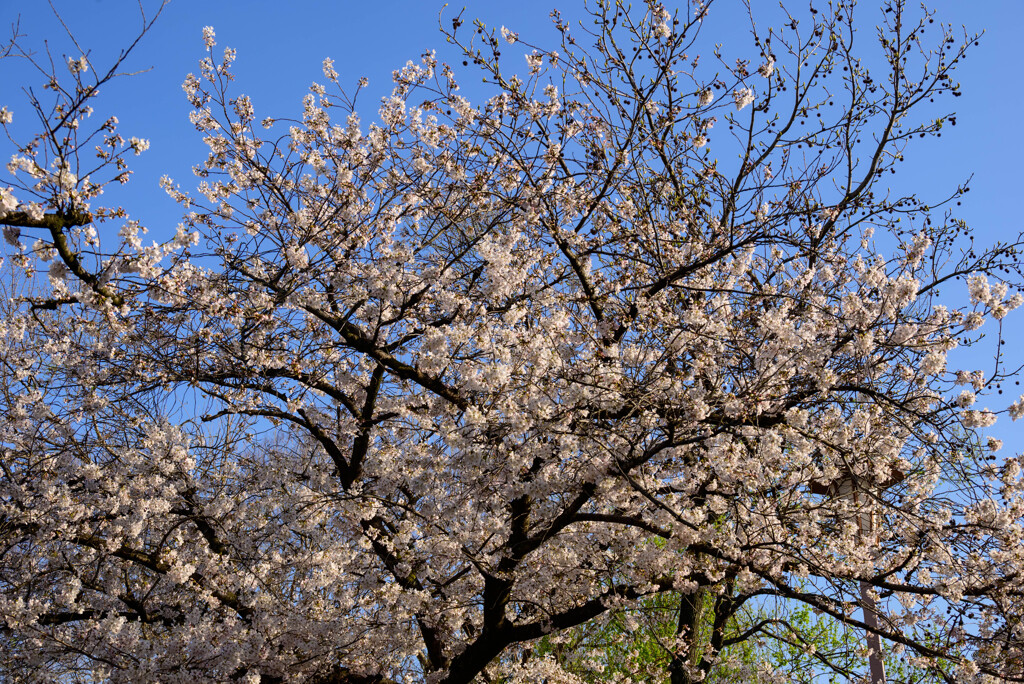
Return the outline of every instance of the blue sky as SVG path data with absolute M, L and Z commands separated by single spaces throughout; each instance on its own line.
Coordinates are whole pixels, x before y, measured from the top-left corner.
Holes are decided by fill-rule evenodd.
M 379 97 L 390 90 L 390 72 L 432 47 L 442 60 L 461 62 L 437 30 L 443 3 L 430 0 L 331 1 L 327 0 L 173 0 L 127 65 L 130 70 L 150 70 L 112 85 L 104 91 L 97 116 L 115 112 L 121 122 L 120 133 L 150 139 L 153 145 L 145 155 L 134 159 L 136 176 L 119 201 L 156 236 L 172 234 L 180 215 L 178 207 L 157 188 L 158 177 L 167 173 L 187 189 L 194 185 L 190 167 L 204 158 L 205 147 L 188 121 L 189 106 L 179 86 L 204 54 L 201 35 L 204 25 L 216 27 L 218 44 L 238 49 L 236 92 L 252 96 L 258 117 L 297 115 L 310 82 L 322 80 L 322 58 L 332 57 L 344 83 L 354 84 L 362 75 L 370 79 L 370 89 L 360 101 L 363 121 L 373 119 Z M 942 139 L 923 141 L 911 150 L 898 183 L 935 199 L 974 173 L 971 189 L 960 212 L 981 243 L 1015 235 L 1022 229 L 1017 206 L 1021 195 L 1018 164 L 1024 157 L 1024 143 L 1018 130 L 1024 98 L 1020 68 L 1019 27 L 1024 24 L 1024 0 L 943 0 L 930 3 L 940 20 L 987 33 L 958 72 L 965 94 L 957 100 L 958 126 L 945 130 Z M 137 33 L 141 21 L 137 4 L 129 0 L 53 0 L 53 4 L 97 65 L 106 62 Z M 566 18 L 582 17 L 582 0 L 519 0 L 515 2 L 469 1 L 462 16 L 467 19 L 478 17 L 493 26 L 505 25 L 540 44 L 552 36 L 547 14 L 558 6 Z M 39 51 L 47 40 L 55 56 L 74 53 L 47 3 L 40 0 L 0 0 L 0 31 L 20 19 L 20 30 Z M 29 122 L 21 85 L 43 83 L 24 63 L 6 59 L 0 63 L 0 105 L 13 110 L 19 127 Z M 745 18 L 740 0 L 716 0 L 706 27 L 708 43 L 724 42 L 727 48 L 744 40 Z M 993 431 L 1016 450 L 1024 447 L 1024 440 L 1012 438 L 1016 427 L 1004 421 Z M 865 48 L 873 37 L 871 1 L 861 3 L 868 21 L 861 28 Z M 1014 342 L 1024 330 L 1024 311 L 1007 320 Z M 452 3 L 441 15 L 446 25 L 464 4 Z M 752 0 L 756 8 L 776 6 L 775 0 Z M 159 1 L 141 0 L 148 13 L 159 7 Z M 0 157 L 6 159 L 12 151 L 0 140 Z M 1011 402 L 1017 395 L 1009 390 L 1005 398 Z
M 108 88 L 102 100 L 121 119 L 121 133 L 152 139 L 152 149 L 137 161 L 133 191 L 173 212 L 174 205 L 155 194 L 155 180 L 165 172 L 187 185 L 190 165 L 199 160 L 204 148 L 187 120 L 188 107 L 179 85 L 203 55 L 201 27 L 211 24 L 217 31 L 218 45 L 237 48 L 237 90 L 253 96 L 258 116 L 296 113 L 311 81 L 322 81 L 321 60 L 331 56 L 345 84 L 367 75 L 372 86 L 362 102 L 364 120 L 371 118 L 378 97 L 388 90 L 391 71 L 429 48 L 437 48 L 441 58 L 456 59 L 437 30 L 443 3 L 427 0 L 382 0 L 375 2 L 236 0 L 173 0 L 128 64 L 132 70 L 151 69 Z M 1016 232 L 1017 161 L 1024 156 L 1024 142 L 1016 132 L 1024 97 L 1022 78 L 1014 66 L 1020 57 L 1018 27 L 1024 23 L 1024 3 L 1019 0 L 946 0 L 931 3 L 941 20 L 987 33 L 959 71 L 966 95 L 956 101 L 959 125 L 934 143 L 920 145 L 908 155 L 909 168 L 920 173 L 914 184 L 922 188 L 951 188 L 970 173 L 976 174 L 964 213 L 979 236 Z M 98 64 L 110 58 L 137 30 L 141 19 L 132 0 L 53 0 L 53 4 Z M 526 36 L 551 37 L 547 14 L 558 6 L 567 18 L 582 15 L 581 0 L 520 0 L 512 4 L 473 0 L 465 4 L 464 18 L 479 17 L 492 26 L 506 25 Z M 68 45 L 46 1 L 0 0 L 0 31 L 17 20 L 33 46 L 48 40 L 56 54 L 69 53 Z M 740 0 L 717 0 L 705 37 L 731 45 L 743 40 L 744 20 Z M 24 65 L 9 60 L 0 66 L 0 101 L 16 112 L 25 101 L 17 86 L 28 82 Z M 445 23 L 463 7 L 461 2 L 442 9 Z M 149 12 L 160 5 L 152 0 L 142 0 Z M 871 25 L 863 26 L 864 39 L 871 39 Z M 149 223 L 161 220 L 148 209 Z M 774 5 L 773 0 L 755 0 L 755 4 Z
M 372 86 L 362 103 L 364 121 L 372 117 L 378 96 L 388 91 L 391 71 L 429 48 L 438 48 L 439 57 L 456 59 L 438 32 L 438 17 L 445 4 L 432 0 L 394 0 L 331 2 L 327 0 L 173 0 L 128 65 L 135 70 L 151 68 L 148 72 L 112 85 L 102 99 L 121 119 L 121 133 L 152 139 L 152 150 L 138 160 L 132 191 L 172 213 L 175 206 L 155 189 L 156 179 L 166 172 L 187 186 L 191 167 L 205 150 L 187 119 L 189 109 L 179 85 L 203 55 L 201 27 L 211 24 L 217 31 L 218 45 L 237 48 L 237 90 L 253 96 L 258 116 L 296 114 L 310 81 L 323 81 L 320 65 L 324 57 L 332 57 L 345 84 L 367 75 Z M 979 236 L 1016 232 L 1017 161 L 1024 156 L 1024 142 L 1016 132 L 1024 97 L 1019 69 L 1019 28 L 1024 22 L 1024 3 L 1019 0 L 944 0 L 930 3 L 941 20 L 987 33 L 959 71 L 966 95 L 956 101 L 959 124 L 936 143 L 920 145 L 908 155 L 908 168 L 920 173 L 914 184 L 922 188 L 945 189 L 972 173 L 976 174 L 964 213 Z M 109 58 L 135 33 L 141 21 L 136 4 L 130 0 L 52 0 L 55 7 L 98 64 Z M 581 0 L 523 0 L 507 3 L 472 0 L 465 4 L 464 18 L 479 17 L 492 26 L 506 25 L 526 36 L 551 37 L 548 13 L 557 6 L 567 18 L 582 16 Z M 0 0 L 0 31 L 19 18 L 21 30 L 36 47 L 48 39 L 57 54 L 70 51 L 46 1 Z M 740 0 L 716 0 L 705 37 L 731 45 L 743 40 L 744 19 Z M 27 82 L 23 66 L 8 61 L 0 66 L 0 101 L 16 111 L 25 101 L 17 86 Z M 464 6 L 455 1 L 442 11 L 445 23 Z M 156 0 L 142 0 L 149 12 L 160 5 Z M 162 220 L 149 209 L 145 210 L 150 224 Z M 865 42 L 871 38 L 871 25 L 862 26 Z M 755 5 L 774 6 L 774 0 L 754 0 Z M 871 2 L 863 2 L 868 20 Z

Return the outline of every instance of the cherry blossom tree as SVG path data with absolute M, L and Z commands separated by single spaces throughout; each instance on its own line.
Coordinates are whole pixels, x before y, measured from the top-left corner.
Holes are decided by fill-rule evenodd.
M 600 656 L 566 670 L 551 649 L 577 630 L 622 621 L 615 638 L 629 645 L 631 617 L 655 605 L 672 612 L 670 633 L 658 635 L 661 671 L 635 674 L 636 681 L 696 682 L 726 671 L 742 681 L 787 681 L 783 664 L 736 659 L 741 644 L 775 639 L 811 655 L 822 671 L 853 679 L 870 641 L 852 658 L 817 647 L 819 619 L 864 634 L 920 671 L 947 681 L 1024 681 L 1024 501 L 1019 458 L 993 456 L 1000 443 L 986 432 L 1001 414 L 1024 415 L 1024 400 L 992 411 L 978 403 L 1016 373 L 995 349 L 984 369 L 958 368 L 946 356 L 1021 303 L 1020 238 L 982 248 L 952 211 L 966 184 L 944 197 L 922 197 L 887 185 L 914 140 L 937 135 L 955 116 L 934 117 L 930 100 L 961 94 L 952 72 L 973 40 L 898 0 L 883 2 L 875 42 L 866 36 L 877 15 L 846 2 L 816 5 L 767 30 L 751 17 L 749 53 L 724 56 L 700 30 L 712 3 L 693 2 L 674 12 L 652 0 L 635 7 L 599 0 L 582 21 L 552 14 L 559 44 L 542 48 L 513 32 L 443 14 L 443 34 L 488 93 L 474 106 L 458 87 L 456 70 L 430 53 L 394 72 L 395 89 L 366 124 L 330 59 L 296 119 L 264 117 L 234 85 L 233 55 L 205 28 L 206 58 L 184 84 L 195 128 L 209 147 L 194 193 L 163 181 L 186 212 L 175 238 L 144 245 L 145 220 L 100 203 L 108 185 L 129 181 L 129 161 L 149 144 L 89 118 L 100 86 L 119 75 L 130 49 L 109 69 L 76 53 L 48 74 L 44 97 L 0 110 L 3 123 L 35 114 L 39 132 L 18 146 L 0 186 L 7 267 L 40 284 L 8 300 L 0 329 L 0 628 L 0 673 L 11 680 L 218 682 L 580 681 L 602 678 Z M 3 52 L 33 57 L 19 36 Z

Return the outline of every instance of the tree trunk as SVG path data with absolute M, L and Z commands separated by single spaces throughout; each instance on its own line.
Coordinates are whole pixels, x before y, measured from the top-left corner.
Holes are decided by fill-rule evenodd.
M 703 611 L 706 592 L 705 588 L 701 587 L 692 593 L 681 595 L 676 634 L 677 644 L 685 644 L 684 648 L 676 648 L 669 666 L 671 684 L 692 684 L 695 680 L 690 674 L 698 661 L 701 649 Z

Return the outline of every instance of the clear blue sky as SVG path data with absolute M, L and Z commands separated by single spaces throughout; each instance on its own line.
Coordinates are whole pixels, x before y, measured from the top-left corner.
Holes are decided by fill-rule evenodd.
M 258 117 L 297 115 L 310 82 L 322 80 L 321 59 L 331 56 L 345 84 L 367 75 L 372 85 L 361 106 L 363 121 L 373 119 L 378 97 L 390 89 L 390 72 L 429 48 L 437 48 L 440 59 L 457 60 L 436 29 L 443 3 L 433 0 L 203 0 L 173 0 L 128 66 L 151 71 L 114 84 L 103 94 L 104 112 L 117 113 L 121 134 L 151 139 L 151 150 L 135 160 L 136 175 L 123 200 L 130 212 L 160 236 L 172 233 L 181 211 L 157 187 L 157 179 L 166 172 L 188 189 L 194 185 L 189 168 L 204 158 L 205 149 L 187 119 L 189 107 L 179 87 L 186 73 L 197 71 L 197 62 L 204 54 L 201 37 L 202 26 L 214 25 L 219 45 L 238 49 L 236 89 L 253 97 Z M 1020 170 L 1024 149 L 1020 128 L 1024 96 L 1019 28 L 1024 24 L 1024 0 L 943 0 L 930 3 L 941 20 L 987 33 L 958 73 L 966 94 L 957 100 L 958 124 L 938 139 L 911 148 L 900 184 L 936 198 L 972 173 L 975 177 L 961 213 L 982 243 L 1019 233 Z M 104 63 L 137 32 L 141 17 L 133 0 L 52 0 L 95 63 Z M 505 25 L 544 44 L 551 35 L 547 16 L 557 6 L 568 20 L 582 16 L 582 0 L 518 0 L 511 2 L 469 0 L 464 18 L 478 17 L 493 26 Z M 0 30 L 20 19 L 20 28 L 39 49 L 47 39 L 56 55 L 71 52 L 59 25 L 44 0 L 0 0 Z M 20 86 L 42 82 L 14 60 L 0 61 L 0 101 L 24 124 L 28 115 Z M 707 38 L 732 44 L 742 39 L 743 9 L 740 0 L 716 0 Z M 1004 419 L 994 432 L 1016 450 L 1024 447 L 1024 440 L 1012 437 L 1020 428 Z M 1024 330 L 1024 310 L 1007 320 L 1017 341 Z M 455 1 L 444 12 L 446 24 L 464 5 Z M 873 38 L 871 23 L 862 26 L 863 46 Z M 148 12 L 156 9 L 159 0 L 141 0 Z M 5 141 L 0 141 L 0 158 L 11 154 Z M 750 0 L 756 5 L 775 6 L 775 0 Z M 861 3 L 865 15 L 872 15 L 870 0 Z M 1012 389 L 1004 396 L 1009 402 L 1017 397 Z
M 188 107 L 179 85 L 203 55 L 201 29 L 205 24 L 215 26 L 219 45 L 237 48 L 237 90 L 253 96 L 258 116 L 296 114 L 310 81 L 323 81 L 320 64 L 324 57 L 333 57 L 344 84 L 364 75 L 370 78 L 372 97 L 388 90 L 391 71 L 429 48 L 437 48 L 441 58 L 454 58 L 436 29 L 443 3 L 435 0 L 347 0 L 172 0 L 130 64 L 131 68 L 152 70 L 109 88 L 103 99 L 121 119 L 121 133 L 152 139 L 152 149 L 138 160 L 134 192 L 153 191 L 157 177 L 168 172 L 185 185 L 191 181 L 188 169 L 205 150 L 187 120 Z M 922 145 L 908 155 L 910 167 L 921 171 L 919 188 L 951 188 L 970 172 L 976 176 L 964 213 L 981 236 L 1018 230 L 1015 207 L 1018 190 L 1018 162 L 1024 158 L 1024 142 L 1018 132 L 1024 98 L 1024 78 L 1020 70 L 1019 26 L 1024 25 L 1024 0 L 943 0 L 931 3 L 940 19 L 987 33 L 959 72 L 966 96 L 958 99 L 958 127 L 945 133 L 939 144 Z M 53 0 L 54 5 L 98 63 L 113 54 L 136 30 L 141 20 L 133 0 Z M 582 0 L 518 0 L 514 2 L 472 1 L 450 3 L 443 16 L 454 16 L 464 5 L 466 18 L 479 17 L 491 25 L 506 25 L 526 36 L 550 36 L 548 13 L 557 6 L 567 18 L 582 14 Z M 36 46 L 48 38 L 59 55 L 69 49 L 45 0 L 0 0 L 0 31 L 20 17 L 21 29 Z M 743 20 L 740 0 L 715 0 L 712 19 L 720 34 L 705 36 L 730 43 L 742 39 Z M 16 63 L 0 63 L 0 104 L 23 111 L 24 97 L 17 90 L 25 83 L 24 72 Z M 362 99 L 364 122 L 377 108 L 374 97 Z M 157 8 L 159 1 L 142 0 L 148 10 Z M 862 27 L 865 42 L 871 38 L 871 25 Z M 145 209 L 149 224 L 161 219 Z M 775 0 L 754 0 L 754 4 L 775 5 Z M 872 1 L 862 2 L 868 16 Z

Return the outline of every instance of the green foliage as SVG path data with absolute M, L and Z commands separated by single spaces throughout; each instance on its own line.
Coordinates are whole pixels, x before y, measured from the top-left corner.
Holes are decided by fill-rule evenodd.
M 839 684 L 864 676 L 868 668 L 867 652 L 863 633 L 828 616 L 817 614 L 808 606 L 791 602 L 763 603 L 749 602 L 730 619 L 725 634 L 726 643 L 739 639 L 722 649 L 707 675 L 706 682 L 717 684 L 742 684 L 764 680 L 784 681 L 796 684 Z M 643 600 L 631 608 L 613 612 L 604 622 L 585 625 L 554 638 L 546 637 L 535 646 L 532 657 L 553 657 L 565 671 L 590 684 L 628 680 L 669 684 L 671 655 L 676 639 L 680 594 L 670 593 Z M 884 655 L 888 683 L 903 682 L 910 684 L 938 684 L 943 679 L 931 671 L 910 665 L 903 656 L 889 648 Z M 712 631 L 710 616 L 715 595 L 707 593 L 704 597 L 691 664 L 706 650 Z
M 536 657 L 552 656 L 566 670 L 588 683 L 612 681 L 624 677 L 636 678 L 642 676 L 653 682 L 666 677 L 671 659 L 671 650 L 675 637 L 675 617 L 678 610 L 678 596 L 674 594 L 662 594 L 641 601 L 631 609 L 612 612 L 607 620 L 586 624 L 553 638 L 545 636 L 533 650 Z

